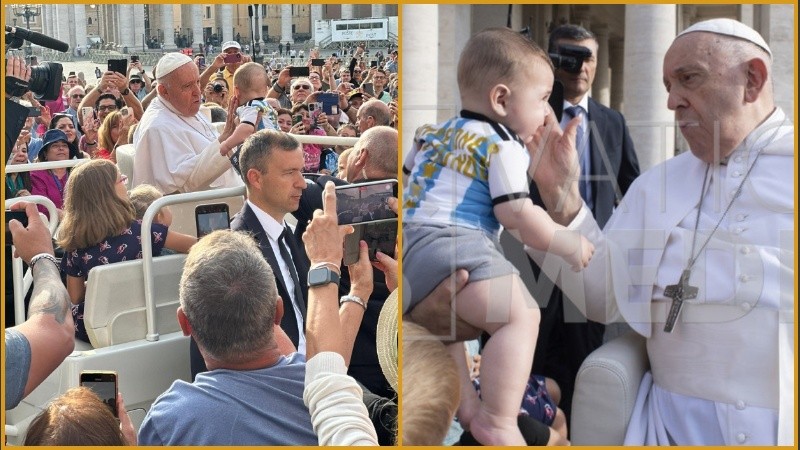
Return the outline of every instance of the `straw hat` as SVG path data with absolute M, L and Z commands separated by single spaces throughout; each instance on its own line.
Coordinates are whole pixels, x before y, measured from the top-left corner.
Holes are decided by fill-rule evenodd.
M 393 389 L 398 393 L 398 292 L 396 288 L 389 296 L 381 309 L 377 325 L 376 340 L 377 353 L 382 372 Z

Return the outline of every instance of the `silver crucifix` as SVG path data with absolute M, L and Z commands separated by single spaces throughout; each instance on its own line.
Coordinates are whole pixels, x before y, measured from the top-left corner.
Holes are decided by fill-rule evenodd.
M 672 303 L 665 325 L 664 332 L 671 333 L 680 314 L 684 300 L 688 300 L 696 298 L 698 293 L 698 288 L 693 286 L 689 285 L 689 280 L 691 272 L 689 268 L 683 271 L 678 283 L 673 285 L 669 285 L 665 288 L 664 295 L 672 299 Z

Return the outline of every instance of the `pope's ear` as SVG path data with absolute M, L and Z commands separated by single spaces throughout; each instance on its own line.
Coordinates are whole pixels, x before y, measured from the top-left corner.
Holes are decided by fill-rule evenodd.
M 750 102 L 755 102 L 759 97 L 767 82 L 768 74 L 767 66 L 764 60 L 760 58 L 754 58 L 747 62 L 747 81 L 745 95 L 745 101 Z

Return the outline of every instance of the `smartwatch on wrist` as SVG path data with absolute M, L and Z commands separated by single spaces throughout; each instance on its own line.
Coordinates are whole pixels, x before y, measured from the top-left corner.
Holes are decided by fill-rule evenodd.
M 307 283 L 309 287 L 324 286 L 334 282 L 338 287 L 340 280 L 340 275 L 328 267 L 323 266 L 312 269 L 308 272 Z

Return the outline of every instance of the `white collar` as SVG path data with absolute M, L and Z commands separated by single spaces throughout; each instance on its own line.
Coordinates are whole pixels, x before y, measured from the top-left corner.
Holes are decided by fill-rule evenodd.
M 566 100 L 563 101 L 563 110 L 565 110 L 570 107 L 574 106 L 578 106 L 582 107 L 586 115 L 588 116 L 588 101 L 589 95 L 584 95 L 577 105 L 573 105 L 573 104 Z
M 246 203 L 250 206 L 265 232 L 272 241 L 277 242 L 284 230 L 285 224 L 277 222 L 276 220 L 248 199 Z

